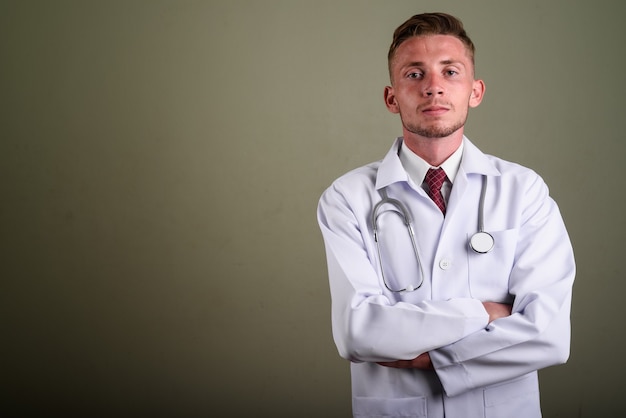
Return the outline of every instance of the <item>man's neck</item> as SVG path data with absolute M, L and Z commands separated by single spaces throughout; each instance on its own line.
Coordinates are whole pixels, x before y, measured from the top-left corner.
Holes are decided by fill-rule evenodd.
M 458 148 L 462 142 L 463 136 L 463 132 L 457 132 L 449 137 L 439 138 L 426 138 L 412 134 L 406 135 L 405 131 L 404 143 L 410 150 L 430 164 L 431 166 L 438 167 L 450 157 Z

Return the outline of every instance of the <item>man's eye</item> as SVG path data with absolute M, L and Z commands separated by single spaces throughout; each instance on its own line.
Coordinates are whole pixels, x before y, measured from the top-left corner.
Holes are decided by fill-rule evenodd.
M 421 73 L 413 72 L 407 75 L 408 78 L 412 79 L 416 79 L 421 78 Z
M 454 70 L 447 70 L 445 75 L 452 76 L 458 75 L 458 72 Z

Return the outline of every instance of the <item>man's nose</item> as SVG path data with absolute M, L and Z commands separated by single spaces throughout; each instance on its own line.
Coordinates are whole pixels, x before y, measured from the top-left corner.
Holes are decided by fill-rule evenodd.
M 444 90 L 442 81 L 441 77 L 431 74 L 426 76 L 424 80 L 424 88 L 423 93 L 425 97 L 439 96 L 444 94 Z

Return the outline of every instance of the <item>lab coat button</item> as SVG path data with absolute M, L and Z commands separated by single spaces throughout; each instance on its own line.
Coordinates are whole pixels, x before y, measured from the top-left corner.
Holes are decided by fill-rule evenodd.
M 451 260 L 447 259 L 441 259 L 439 263 L 439 267 L 443 270 L 446 270 L 450 268 L 452 263 L 451 264 Z

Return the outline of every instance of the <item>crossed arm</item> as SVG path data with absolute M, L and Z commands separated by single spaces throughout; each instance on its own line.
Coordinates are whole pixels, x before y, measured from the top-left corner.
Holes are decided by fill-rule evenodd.
M 378 362 L 379 365 L 396 368 L 415 368 L 425 370 L 432 370 L 433 366 L 430 359 L 430 355 L 426 352 L 411 360 L 399 360 L 388 362 Z M 482 302 L 485 309 L 489 315 L 489 323 L 499 318 L 505 317 L 510 315 L 512 310 L 512 305 L 493 302 Z

